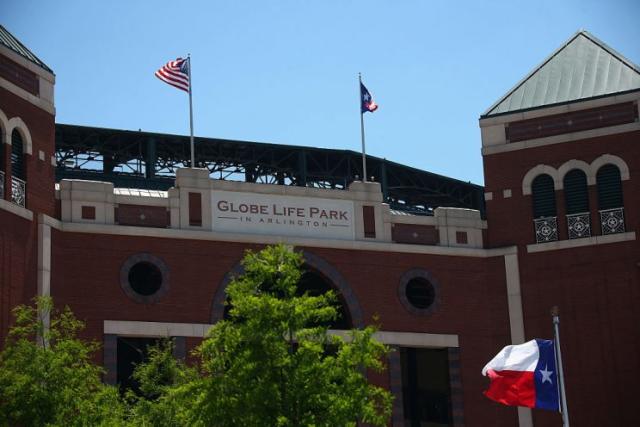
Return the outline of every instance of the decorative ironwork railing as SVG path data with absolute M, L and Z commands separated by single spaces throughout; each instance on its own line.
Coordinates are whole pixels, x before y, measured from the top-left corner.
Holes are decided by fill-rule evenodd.
M 575 239 L 587 237 L 591 237 L 590 220 L 590 214 L 588 211 L 583 213 L 571 214 L 566 215 L 567 221 L 568 233 L 569 239 Z
M 0 199 L 4 199 L 4 195 L 5 193 L 4 189 L 5 173 L 2 171 L 0 171 Z
M 16 177 L 12 177 L 11 196 L 12 202 L 22 207 L 26 207 L 26 182 Z
M 620 233 L 625 233 L 624 214 L 624 208 L 621 207 L 612 209 L 600 210 L 600 219 L 603 236 L 604 235 Z
M 557 217 L 546 217 L 534 219 L 535 232 L 536 236 L 536 243 L 542 243 L 554 241 L 558 241 L 557 221 Z

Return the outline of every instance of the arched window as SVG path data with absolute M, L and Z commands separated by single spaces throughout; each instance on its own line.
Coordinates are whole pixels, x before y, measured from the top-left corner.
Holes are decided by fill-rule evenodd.
M 618 167 L 612 164 L 607 164 L 600 168 L 597 173 L 597 181 L 598 195 L 599 209 L 603 210 L 623 207 L 621 176 Z
M 25 178 L 24 149 L 23 138 L 17 129 L 14 129 L 12 133 L 11 150 L 11 198 L 14 203 L 24 207 L 26 203 L 26 187 Z
M 564 189 L 567 214 L 574 214 L 588 212 L 589 210 L 589 203 L 586 174 L 581 170 L 577 169 L 573 169 L 564 176 Z
M 533 181 L 532 186 L 533 213 L 536 236 L 536 241 L 539 243 L 558 240 L 556 212 L 555 191 L 553 178 L 546 174 L 538 175 Z
M 12 132 L 11 160 L 12 168 L 12 176 L 23 180 L 25 179 L 24 170 L 24 154 L 23 139 L 17 129 Z
M 532 186 L 533 212 L 534 218 L 551 217 L 556 216 L 555 192 L 553 178 L 548 175 L 545 174 L 537 176 L 533 181 Z
M 624 222 L 623 196 L 622 189 L 621 176 L 619 168 L 612 164 L 608 164 L 601 167 L 598 171 L 596 176 L 598 193 L 598 208 L 600 212 L 600 216 L 602 229 L 602 234 L 611 234 L 620 233 L 625 231 Z
M 350 329 L 353 327 L 348 308 L 343 300 L 343 298 L 324 276 L 312 269 L 307 269 L 303 274 L 298 284 L 298 294 L 302 295 L 306 292 L 311 296 L 319 296 L 331 290 L 337 295 L 337 304 L 338 318 L 330 323 L 330 328 L 339 330 Z
M 570 239 L 588 237 L 591 235 L 590 228 L 589 200 L 586 173 L 579 169 L 573 169 L 566 174 L 563 180 L 567 219 L 568 235 Z
M 305 266 L 305 270 L 301 277 L 297 287 L 297 295 L 301 296 L 306 292 L 311 296 L 319 296 L 331 290 L 337 295 L 336 307 L 338 314 L 337 319 L 329 323 L 329 329 L 344 330 L 353 328 L 353 323 L 347 306 L 342 296 L 323 275 L 313 269 Z M 231 318 L 229 313 L 233 305 L 232 301 L 228 297 L 224 310 L 223 319 L 228 320 Z

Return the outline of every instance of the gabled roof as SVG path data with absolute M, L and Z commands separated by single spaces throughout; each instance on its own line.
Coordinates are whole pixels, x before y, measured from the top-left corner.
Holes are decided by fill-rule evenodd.
M 484 113 L 481 118 L 537 108 L 618 93 L 640 90 L 640 68 L 586 31 L 579 31 Z
M 1 44 L 12 50 L 26 59 L 34 63 L 48 72 L 53 74 L 52 70 L 18 40 L 5 28 L 0 24 L 0 44 Z

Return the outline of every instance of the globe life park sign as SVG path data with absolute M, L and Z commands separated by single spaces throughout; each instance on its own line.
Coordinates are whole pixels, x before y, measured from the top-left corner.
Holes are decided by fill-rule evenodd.
M 354 214 L 354 205 L 353 201 L 331 199 L 220 191 L 211 191 L 213 230 L 225 232 L 247 233 L 315 238 L 355 240 Z

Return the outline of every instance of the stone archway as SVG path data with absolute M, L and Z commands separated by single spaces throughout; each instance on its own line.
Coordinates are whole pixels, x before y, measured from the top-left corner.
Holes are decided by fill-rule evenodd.
M 333 286 L 337 292 L 340 300 L 346 308 L 351 324 L 354 328 L 364 328 L 364 321 L 362 311 L 359 303 L 351 287 L 346 280 L 335 267 L 322 258 L 306 250 L 302 250 L 302 253 L 305 265 L 314 273 L 319 275 Z M 217 289 L 212 302 L 210 320 L 212 324 L 224 318 L 226 294 L 226 288 L 233 278 L 243 273 L 244 269 L 242 265 L 238 262 L 224 277 Z

